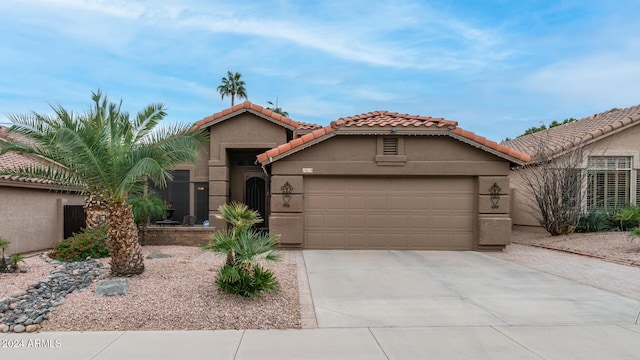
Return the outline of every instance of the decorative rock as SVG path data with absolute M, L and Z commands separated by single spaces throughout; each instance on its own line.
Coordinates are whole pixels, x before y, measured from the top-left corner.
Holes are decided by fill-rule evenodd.
M 147 257 L 147 259 L 151 259 L 168 258 L 172 256 L 164 253 L 152 252 Z
M 40 323 L 47 319 L 52 308 L 65 302 L 65 296 L 76 290 L 81 290 L 85 288 L 98 278 L 104 276 L 107 272 L 103 265 L 94 260 L 71 263 L 61 262 L 45 257 L 46 261 L 56 266 L 46 278 L 32 285 L 25 291 L 16 292 L 9 297 L 0 298 L 0 332 L 4 333 L 11 332 L 34 332 L 41 328 Z
M 128 290 L 128 279 L 114 279 L 112 280 L 101 280 L 96 283 L 96 294 L 101 295 L 109 296 L 120 295 L 126 294 Z
M 14 326 L 13 331 L 17 333 L 21 333 L 25 331 L 26 330 L 25 326 L 21 325 L 22 324 L 18 324 Z
M 29 325 L 27 326 L 26 327 L 26 331 L 27 333 L 31 333 L 36 331 L 38 330 L 38 326 L 36 325 Z

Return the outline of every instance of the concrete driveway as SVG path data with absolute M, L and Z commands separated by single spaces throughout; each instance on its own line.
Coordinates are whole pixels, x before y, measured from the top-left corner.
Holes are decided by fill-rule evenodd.
M 640 301 L 595 288 L 543 272 L 501 260 L 478 252 L 420 251 L 339 251 L 305 250 L 303 253 L 319 328 L 429 327 L 433 326 L 576 325 L 635 325 L 640 307 Z

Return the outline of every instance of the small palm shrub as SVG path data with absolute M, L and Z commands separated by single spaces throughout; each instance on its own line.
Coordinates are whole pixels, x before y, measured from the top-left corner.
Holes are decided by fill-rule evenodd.
M 69 262 L 84 261 L 87 257 L 96 258 L 101 258 L 108 257 L 109 253 L 107 245 L 107 227 L 106 225 L 83 231 L 58 243 L 53 250 L 49 253 L 49 257 L 61 261 Z
M 281 255 L 277 249 L 278 243 L 278 236 L 260 233 L 252 229 L 250 226 L 262 222 L 257 212 L 248 209 L 246 205 L 238 203 L 224 204 L 219 208 L 222 218 L 230 224 L 230 228 L 226 231 L 220 231 L 212 235 L 210 243 L 202 247 L 226 257 L 225 263 L 216 276 L 215 283 L 222 291 L 244 297 L 256 297 L 262 292 L 271 291 L 278 288 L 278 282 L 273 272 L 263 267 L 261 263 L 281 260 Z
M 20 262 L 24 262 L 24 255 L 21 253 L 17 253 L 12 255 L 9 257 L 10 262 L 9 269 L 12 272 L 17 272 L 20 270 L 18 265 Z
M 10 243 L 9 241 L 1 236 L 0 237 L 0 272 L 7 272 L 8 268 L 5 256 L 5 251 L 8 247 Z

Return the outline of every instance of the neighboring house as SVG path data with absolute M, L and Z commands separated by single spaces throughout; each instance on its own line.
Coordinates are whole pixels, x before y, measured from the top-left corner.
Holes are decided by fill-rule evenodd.
M 315 249 L 444 249 L 449 250 L 500 249 L 510 242 L 511 225 L 508 175 L 511 167 L 530 161 L 528 156 L 458 128 L 456 122 L 443 119 L 378 111 L 337 120 L 324 127 L 294 121 L 247 101 L 198 121 L 195 125 L 210 132 L 209 144 L 202 148 L 197 164 L 179 167 L 174 173 L 175 177 L 162 196 L 173 203 L 177 219 L 184 215 L 195 215 L 198 223 L 208 219 L 217 228 L 225 228 L 225 223 L 215 217 L 218 206 L 230 201 L 240 201 L 259 211 L 265 220 L 261 227 L 281 236 L 282 246 Z
M 29 252 L 51 248 L 56 243 L 63 239 L 64 221 L 63 211 L 64 205 L 83 205 L 83 199 L 81 195 L 65 192 L 54 191 L 51 185 L 41 179 L 31 179 L 19 180 L 6 176 L 0 176 L 0 235 L 11 242 L 7 252 L 11 254 L 18 252 Z M 0 156 L 0 167 L 7 168 L 41 164 L 45 160 L 29 155 L 10 152 Z M 0 142 L 9 139 L 6 128 L 0 126 Z
M 557 158 L 578 146 L 582 148 L 582 161 L 579 167 L 583 173 L 582 211 L 605 208 L 614 208 L 630 204 L 640 205 L 640 179 L 637 172 L 640 167 L 640 125 L 640 105 L 622 109 L 614 109 L 542 131 L 504 142 L 505 146 L 535 158 L 541 143 L 547 148 L 552 158 Z M 512 211 L 511 215 L 514 225 L 539 226 L 539 223 L 531 213 L 531 197 L 521 183 L 521 170 L 515 170 L 510 176 L 513 187 Z

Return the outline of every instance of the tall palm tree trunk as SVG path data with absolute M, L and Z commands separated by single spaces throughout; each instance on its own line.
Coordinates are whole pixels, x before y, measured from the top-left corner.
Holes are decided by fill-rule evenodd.
M 124 201 L 110 203 L 108 218 L 108 234 L 109 242 L 108 246 L 111 257 L 111 273 L 115 276 L 129 276 L 143 273 L 144 269 L 144 262 L 141 247 L 138 241 L 138 231 L 135 224 L 131 206 Z
M 85 196 L 84 202 L 84 206 L 86 214 L 86 229 L 92 229 L 101 225 L 105 223 L 109 210 L 107 204 L 100 195 L 94 193 L 90 193 Z

